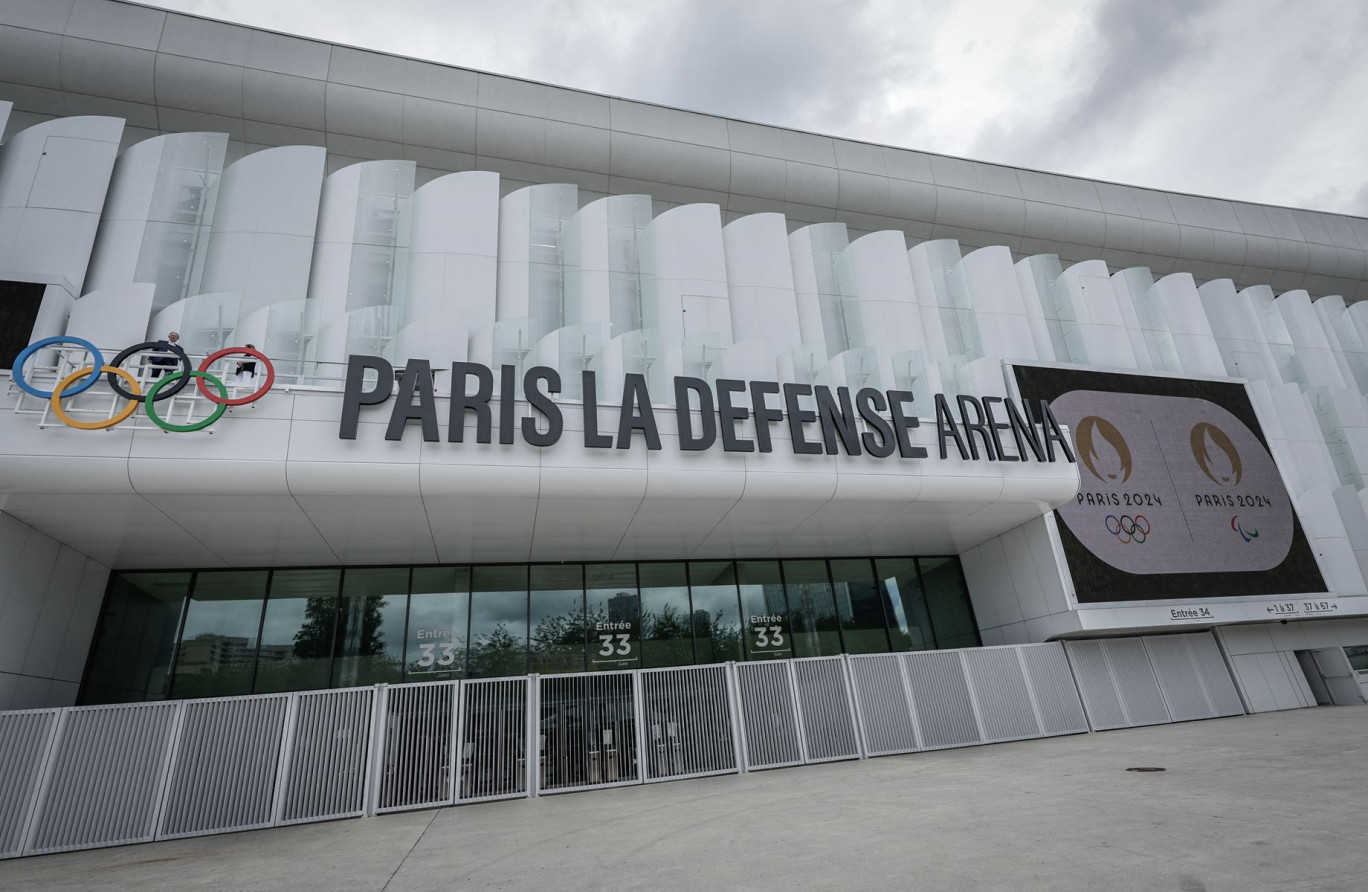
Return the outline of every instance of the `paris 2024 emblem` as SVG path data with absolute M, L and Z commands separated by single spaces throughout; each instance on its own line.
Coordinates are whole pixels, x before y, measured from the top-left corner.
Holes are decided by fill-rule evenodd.
M 1295 514 L 1270 453 L 1250 429 L 1225 408 L 1199 398 L 1079 390 L 1066 393 L 1051 403 L 1055 415 L 1073 431 L 1080 463 L 1080 490 L 1073 501 L 1059 508 L 1059 516 L 1081 543 L 1100 559 L 1121 571 L 1144 575 L 1175 573 L 1263 570 L 1279 566 L 1291 548 Z

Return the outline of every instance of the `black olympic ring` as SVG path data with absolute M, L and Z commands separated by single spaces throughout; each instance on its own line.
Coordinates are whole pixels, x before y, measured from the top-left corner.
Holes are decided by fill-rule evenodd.
M 1143 515 L 1137 515 L 1133 518 L 1128 515 L 1117 516 L 1108 514 L 1104 522 L 1109 533 L 1116 536 L 1122 544 L 1129 544 L 1132 540 L 1137 544 L 1144 544 L 1151 531 L 1150 521 Z
M 144 350 L 170 351 L 179 361 L 182 366 L 181 377 L 170 386 L 162 389 L 155 395 L 154 402 L 172 397 L 181 391 L 190 381 L 194 367 L 182 347 L 164 342 L 145 342 L 123 349 L 109 365 L 119 368 L 125 360 L 137 353 Z M 114 391 L 125 399 L 140 402 L 144 400 L 143 396 L 134 395 L 125 389 L 122 383 L 118 381 L 115 373 L 111 372 L 107 374 L 108 384 Z

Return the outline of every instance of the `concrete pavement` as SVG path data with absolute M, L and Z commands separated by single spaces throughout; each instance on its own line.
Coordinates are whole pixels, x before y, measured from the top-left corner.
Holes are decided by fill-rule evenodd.
M 622 788 L 0 862 L 0 890 L 412 890 L 755 890 L 1169 890 L 1189 892 L 1368 890 L 1368 707 L 1321 708 Z M 1165 767 L 1159 774 L 1126 772 L 1137 765 Z

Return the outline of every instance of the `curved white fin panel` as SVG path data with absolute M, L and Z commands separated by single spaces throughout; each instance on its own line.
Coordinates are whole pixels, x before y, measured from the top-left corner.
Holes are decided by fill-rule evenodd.
M 221 180 L 201 286 L 202 293 L 233 292 L 241 295 L 240 317 L 244 319 L 274 302 L 303 299 L 307 292 L 318 220 L 326 151 L 320 147 L 292 146 L 254 152 L 228 166 Z
M 155 288 L 151 283 L 126 283 L 89 293 L 73 303 L 66 329 L 66 335 L 87 339 L 99 347 L 117 350 L 144 341 L 147 322 L 150 315 Z M 113 353 L 105 358 L 112 361 Z
M 329 175 L 323 184 L 307 299 L 317 304 L 319 330 L 343 331 L 341 339 L 317 337 L 313 345 L 316 360 L 343 363 L 349 353 L 392 354 L 391 344 L 401 325 L 407 288 L 410 212 L 416 165 L 410 161 L 374 161 L 351 165 Z M 349 320 L 339 328 L 336 323 L 345 316 Z
M 85 288 L 86 292 L 135 281 L 155 284 L 154 313 L 199 291 L 201 273 L 228 140 L 227 134 L 188 132 L 161 136 L 135 143 L 118 158 L 97 234 Z
M 123 119 L 108 117 L 70 117 L 51 120 L 30 127 L 11 137 L 0 151 L 0 279 L 60 283 L 75 295 L 81 293 L 124 126 Z
M 487 172 L 460 172 L 435 179 L 414 191 L 410 209 L 408 276 L 402 323 L 394 348 L 394 357 L 398 362 L 410 357 L 428 358 L 436 369 L 467 359 L 471 332 L 493 328 L 495 319 L 498 261 L 499 174 Z

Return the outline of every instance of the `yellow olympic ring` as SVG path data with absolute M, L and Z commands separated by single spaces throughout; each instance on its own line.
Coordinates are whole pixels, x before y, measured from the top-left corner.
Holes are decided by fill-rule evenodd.
M 126 407 L 118 413 L 106 420 L 95 422 L 83 422 L 72 419 L 62 407 L 60 395 L 76 380 L 93 372 L 95 367 L 91 366 L 74 372 L 62 381 L 60 385 L 54 389 L 49 401 L 54 415 L 69 426 L 84 430 L 97 430 L 110 428 L 122 422 L 132 415 L 141 403 L 139 400 L 129 401 Z M 135 396 L 142 396 L 136 377 L 118 366 L 103 365 L 100 370 L 100 374 L 111 373 L 116 374 L 127 382 Z

